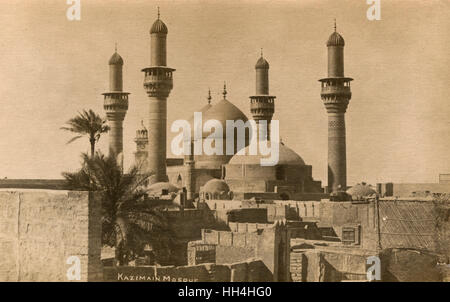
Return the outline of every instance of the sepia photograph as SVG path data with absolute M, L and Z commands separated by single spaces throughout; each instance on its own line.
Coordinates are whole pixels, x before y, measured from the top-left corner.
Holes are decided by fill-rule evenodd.
M 82 0 L 6 0 L 0 2 L 0 91 L 2 95 L 0 117 L 0 282 L 123 282 L 174 283 L 173 296 L 211 299 L 221 297 L 266 297 L 280 294 L 271 282 L 450 282 L 450 55 L 450 0 Z M 195 286 L 206 282 L 247 284 L 221 287 Z

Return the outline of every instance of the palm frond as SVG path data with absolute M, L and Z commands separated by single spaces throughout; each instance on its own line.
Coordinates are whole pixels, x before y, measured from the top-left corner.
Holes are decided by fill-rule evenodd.
M 153 204 L 146 201 L 147 190 L 145 186 L 151 173 L 140 173 L 140 167 L 132 166 L 125 175 L 115 157 L 106 156 L 97 151 L 92 157 L 85 153 L 82 154 L 82 166 L 80 170 L 74 173 L 62 173 L 72 188 L 95 191 L 101 196 L 102 212 L 102 242 L 110 246 L 114 246 L 120 251 L 119 255 L 137 255 L 141 253 L 144 245 L 150 242 L 157 248 L 164 250 L 173 242 L 174 235 L 171 230 L 168 220 L 162 211 Z M 80 113 L 86 117 L 93 118 L 88 111 Z M 168 251 L 160 252 L 164 255 L 170 255 Z
M 78 139 L 82 138 L 84 136 L 79 135 L 77 136 L 76 136 L 70 139 L 66 144 L 69 144 Z
M 83 110 L 77 114 L 78 115 L 72 118 L 66 122 L 66 126 L 61 127 L 60 129 L 66 131 L 79 134 L 79 136 L 87 136 L 90 141 L 99 141 L 101 134 L 105 133 L 109 131 L 109 127 L 105 118 L 102 118 L 92 110 L 91 109 L 87 110 Z M 76 139 L 79 139 L 78 135 Z M 69 141 L 72 142 L 73 140 Z

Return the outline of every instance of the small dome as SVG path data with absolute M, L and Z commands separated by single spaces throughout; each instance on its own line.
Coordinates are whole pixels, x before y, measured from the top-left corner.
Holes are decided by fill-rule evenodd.
M 280 143 L 279 148 L 279 157 L 277 165 L 291 165 L 304 166 L 305 164 L 304 160 L 294 151 L 288 147 L 283 144 L 285 143 Z M 269 158 L 269 156 L 264 156 L 260 154 L 254 155 L 248 155 L 249 153 L 250 146 L 248 146 L 244 149 L 245 155 L 241 155 L 237 154 L 233 156 L 229 163 L 231 165 L 261 165 L 261 158 Z M 270 141 L 268 145 L 270 146 Z
M 148 131 L 143 122 L 142 120 L 141 122 L 141 126 L 136 132 L 136 138 L 141 138 L 148 139 Z
M 201 191 L 203 192 L 212 193 L 228 193 L 230 190 L 228 185 L 224 180 L 218 179 L 211 179 L 204 185 Z
M 364 197 L 368 197 L 377 193 L 371 186 L 366 184 L 367 183 L 360 183 L 362 184 L 357 184 L 346 191 L 346 193 L 352 196 L 352 199 L 359 199 Z
M 332 33 L 334 34 L 331 34 L 327 42 L 327 47 L 332 46 L 345 46 L 345 42 L 343 38 L 339 33 L 335 32 Z
M 166 25 L 165 25 L 163 21 L 158 18 L 153 24 L 150 31 L 150 34 L 159 33 L 164 34 L 168 34 L 168 29 Z
M 159 183 L 155 183 L 149 186 L 148 190 L 150 194 L 161 194 L 165 189 L 167 192 L 168 193 L 176 193 L 181 189 L 176 186 L 168 182 L 157 182 Z
M 109 65 L 123 65 L 124 63 L 124 62 L 121 56 L 116 52 L 112 55 L 112 56 L 109 61 Z
M 269 69 L 269 63 L 261 56 L 258 60 L 255 66 L 255 69 Z

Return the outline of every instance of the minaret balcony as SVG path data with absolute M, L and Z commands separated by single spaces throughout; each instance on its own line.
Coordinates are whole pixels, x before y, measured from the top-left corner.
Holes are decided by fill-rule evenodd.
M 321 97 L 324 98 L 334 98 L 332 97 L 341 98 L 346 98 L 350 99 L 352 95 L 350 88 L 351 87 L 337 86 L 329 86 L 325 87 L 322 87 L 321 93 Z
M 121 92 L 107 92 L 109 93 L 104 93 L 104 109 L 106 112 L 121 111 L 127 111 L 128 109 L 128 97 L 129 93 Z
M 254 102 L 256 103 L 251 103 L 251 109 L 263 109 L 270 110 L 274 111 L 274 103 L 260 103 Z
M 173 78 L 173 72 L 176 70 L 168 67 L 149 67 L 141 70 L 145 73 L 145 79 L 150 81 L 151 80 L 157 81 L 161 80 L 161 81 L 170 79 L 171 81 Z
M 142 70 L 145 74 L 144 83 L 144 87 L 146 90 L 148 95 L 152 97 L 168 97 L 173 87 L 173 73 L 174 69 L 166 67 L 150 67 Z
M 251 104 L 261 104 L 265 103 L 268 104 L 272 104 L 273 107 L 273 105 L 276 97 L 275 96 L 265 95 L 258 95 L 254 96 L 250 96 Z
M 326 97 L 327 98 L 335 96 L 338 98 L 344 98 L 346 97 L 351 98 L 351 87 L 350 83 L 354 79 L 345 77 L 334 77 L 332 78 L 328 78 L 320 79 L 321 85 L 321 93 L 322 97 Z

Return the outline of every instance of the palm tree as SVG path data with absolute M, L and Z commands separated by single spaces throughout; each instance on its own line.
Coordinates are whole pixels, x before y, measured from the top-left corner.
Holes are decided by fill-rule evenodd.
M 103 119 L 91 109 L 87 110 L 89 111 L 84 110 L 75 117 L 66 122 L 67 126 L 60 129 L 72 132 L 78 134 L 67 142 L 67 144 L 71 143 L 76 140 L 84 136 L 88 136 L 91 147 L 91 157 L 94 157 L 95 149 L 95 144 L 99 141 L 101 134 L 108 132 L 110 128 L 106 123 L 106 119 Z
M 151 174 L 141 174 L 138 166 L 131 167 L 127 174 L 123 174 L 122 169 L 114 157 L 106 157 L 98 152 L 93 158 L 83 153 L 83 165 L 80 171 L 73 173 L 63 173 L 70 187 L 77 190 L 95 191 L 99 193 L 102 204 L 102 243 L 115 248 L 116 265 L 127 265 L 129 261 L 143 253 L 145 245 L 151 245 L 157 260 L 161 263 L 167 263 L 171 258 L 170 251 L 174 245 L 173 234 L 163 213 L 161 206 L 152 205 L 150 201 L 146 199 L 146 191 L 145 187 Z

